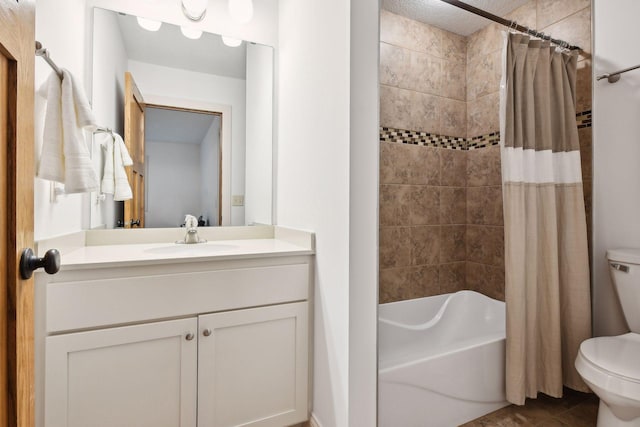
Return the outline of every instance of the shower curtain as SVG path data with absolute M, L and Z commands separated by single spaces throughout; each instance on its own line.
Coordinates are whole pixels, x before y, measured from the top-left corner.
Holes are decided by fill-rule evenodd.
M 561 398 L 563 384 L 576 390 L 589 391 L 573 366 L 581 341 L 591 337 L 590 289 L 586 223 L 581 174 L 581 166 L 575 107 L 577 54 L 559 51 L 548 43 L 519 34 L 506 33 L 501 90 L 501 148 L 505 235 L 505 293 L 507 317 L 506 381 L 507 399 L 514 404 L 524 404 L 526 397 L 536 398 L 538 392 Z

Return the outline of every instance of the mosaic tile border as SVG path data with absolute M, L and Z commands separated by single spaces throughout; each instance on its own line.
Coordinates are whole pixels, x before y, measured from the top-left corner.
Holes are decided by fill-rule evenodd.
M 423 146 L 459 150 L 472 150 L 500 144 L 500 132 L 495 132 L 470 138 L 456 137 L 447 136 L 418 131 L 405 130 L 387 127 L 380 127 L 379 138 L 381 142 L 387 142 L 400 143 Z M 576 114 L 576 123 L 578 128 L 586 128 L 592 126 L 592 111 L 588 110 Z

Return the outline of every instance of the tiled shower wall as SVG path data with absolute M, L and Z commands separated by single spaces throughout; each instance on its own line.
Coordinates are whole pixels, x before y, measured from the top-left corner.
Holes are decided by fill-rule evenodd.
M 494 23 L 468 37 L 462 37 L 382 10 L 381 19 L 381 127 L 381 162 L 380 215 L 380 303 L 451 292 L 462 289 L 473 289 L 499 299 L 504 299 L 504 252 L 499 148 L 495 145 L 499 128 L 499 85 L 501 69 L 502 27 Z M 577 110 L 583 123 L 579 127 L 587 220 L 590 237 L 591 209 L 591 65 L 589 56 L 591 41 L 591 9 L 589 0 L 533 0 L 506 16 L 510 19 L 581 46 L 587 53 L 581 56 L 578 66 Z

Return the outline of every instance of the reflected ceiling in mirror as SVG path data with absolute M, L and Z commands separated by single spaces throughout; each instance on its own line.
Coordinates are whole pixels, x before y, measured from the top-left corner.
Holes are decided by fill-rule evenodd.
M 189 199 L 199 200 L 200 205 L 191 204 L 178 205 L 181 194 L 190 186 L 185 184 L 186 176 L 180 177 L 174 169 L 163 173 L 149 150 L 145 151 L 144 189 L 153 184 L 148 181 L 153 175 L 178 184 L 173 194 L 168 189 L 163 197 L 177 210 L 170 221 L 162 226 L 178 226 L 186 213 L 198 216 L 206 210 L 200 206 L 213 206 L 220 213 L 207 221 L 213 225 L 271 224 L 272 217 L 273 48 L 243 41 L 238 47 L 226 46 L 220 35 L 204 32 L 194 39 L 194 27 L 184 28 L 163 22 L 155 32 L 142 28 L 136 17 L 102 9 L 94 8 L 92 80 L 92 105 L 99 125 L 113 129 L 127 140 L 125 112 L 125 73 L 130 73 L 145 105 L 152 111 L 157 108 L 216 114 L 221 118 L 214 132 L 220 132 L 218 145 L 207 153 L 207 162 L 202 154 L 199 168 L 207 174 L 195 175 L 189 170 L 189 180 L 199 179 L 200 194 Z M 91 227 L 113 227 L 123 223 L 126 228 L 141 218 L 127 218 L 123 203 L 114 203 L 108 194 L 105 201 L 91 204 Z M 189 120 L 174 119 L 170 128 L 159 132 L 173 132 L 172 140 L 189 139 Z M 100 172 L 104 167 L 104 150 L 98 148 L 105 143 L 95 137 L 93 147 L 94 161 Z M 137 203 L 145 205 L 145 214 L 151 207 L 147 195 Z M 160 141 L 162 136 L 149 134 L 145 137 Z M 180 127 L 185 129 L 184 138 L 179 135 Z M 156 165 L 152 176 L 148 170 Z

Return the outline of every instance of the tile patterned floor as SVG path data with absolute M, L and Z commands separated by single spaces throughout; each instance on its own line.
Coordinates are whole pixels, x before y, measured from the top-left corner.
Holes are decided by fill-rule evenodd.
M 587 394 L 574 391 L 565 388 L 564 397 L 560 399 L 553 398 L 540 394 L 538 399 L 527 399 L 525 406 L 509 406 L 467 423 L 460 427 L 501 427 L 524 426 L 559 427 L 595 427 L 596 423 L 599 400 L 594 394 Z

